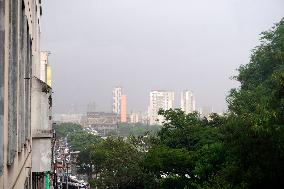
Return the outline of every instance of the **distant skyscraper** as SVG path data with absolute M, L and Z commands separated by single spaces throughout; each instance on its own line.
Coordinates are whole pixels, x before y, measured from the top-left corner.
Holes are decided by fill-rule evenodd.
M 163 118 L 162 116 L 158 116 L 158 111 L 161 109 L 167 110 L 171 108 L 173 108 L 174 102 L 174 92 L 172 91 L 151 91 L 150 94 L 150 102 L 148 112 L 150 125 L 159 124 L 161 124 L 163 120 Z M 157 121 L 158 120 L 160 121 Z
M 121 109 L 121 100 L 122 92 L 122 88 L 118 87 L 117 87 L 113 89 L 113 110 L 112 108 L 113 113 L 115 113 L 119 115 L 120 115 Z
M 131 112 L 130 117 L 129 115 L 130 119 L 130 123 L 139 123 L 140 122 L 141 124 L 141 121 L 142 123 L 141 114 L 136 112 L 135 114 L 135 112 Z
M 189 90 L 187 90 L 181 93 L 181 108 L 184 112 L 188 114 L 189 113 L 193 113 L 191 112 L 195 111 L 195 98 L 193 92 Z
M 121 101 L 120 116 L 120 120 L 122 123 L 126 123 L 127 121 L 127 116 L 126 101 L 126 95 L 122 95 L 121 97 Z
M 213 113 L 213 107 L 211 106 L 204 106 L 206 107 L 202 107 L 200 112 L 201 116 L 209 118 L 210 114 Z

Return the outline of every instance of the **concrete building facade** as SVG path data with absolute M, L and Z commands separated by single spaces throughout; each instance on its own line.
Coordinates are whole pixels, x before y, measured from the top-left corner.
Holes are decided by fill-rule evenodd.
M 84 127 L 89 129 L 94 130 L 101 136 L 104 137 L 108 135 L 108 133 L 113 132 L 117 132 L 118 124 L 119 120 L 118 119 L 117 114 L 113 113 L 99 112 L 87 112 L 87 119 L 85 123 L 84 122 Z
M 115 87 L 113 90 L 113 101 L 112 108 L 112 112 L 118 115 L 120 115 L 121 109 L 121 104 L 122 88 L 120 87 Z
M 160 91 L 156 90 L 150 92 L 150 99 L 148 111 L 149 121 L 150 125 L 154 125 L 156 124 L 161 125 L 164 119 L 163 118 L 163 117 L 158 115 L 158 111 L 161 109 L 167 110 L 173 108 L 174 104 L 174 92 L 172 91 Z
M 140 113 L 133 112 L 129 115 L 130 119 L 129 117 L 130 123 L 135 123 L 133 124 L 138 123 L 142 123 L 142 118 Z
M 34 81 L 40 77 L 40 23 L 42 12 L 41 0 L 0 0 L 0 189 L 25 189 L 36 188 L 33 184 L 33 178 L 32 170 L 33 166 L 32 157 L 34 152 L 33 145 L 33 136 L 32 129 L 34 125 L 32 118 L 37 116 L 31 106 L 37 106 L 38 101 L 34 99 L 32 94 L 35 89 Z M 47 100 L 49 105 L 51 104 L 51 95 L 42 97 Z M 45 121 L 48 120 L 51 122 L 51 117 L 46 117 Z M 41 153 L 36 158 L 41 159 Z M 43 121 L 41 116 L 38 120 Z M 44 147 L 48 150 L 48 146 Z
M 41 188 L 47 185 L 49 185 L 51 169 L 51 141 L 53 136 L 52 127 L 52 91 L 51 87 L 47 84 L 47 68 L 48 62 L 40 65 L 40 78 L 33 76 L 32 79 L 32 87 L 31 100 L 32 98 L 31 107 L 31 115 L 32 137 L 32 185 L 34 189 Z M 43 57 L 41 56 L 41 62 L 43 62 L 42 58 L 44 58 L 45 61 L 47 57 Z M 41 55 L 44 53 L 48 56 L 46 52 L 41 52 Z
M 199 112 L 203 118 L 204 117 L 209 118 L 210 114 L 214 113 L 213 112 L 213 107 L 211 106 L 205 106 L 201 108 L 200 107 Z
M 126 99 L 127 101 L 126 95 L 122 95 L 121 98 L 121 106 L 120 110 L 121 108 L 120 117 L 120 122 L 122 123 L 126 123 L 127 121 L 127 103 Z
M 83 124 L 83 120 L 86 115 L 82 114 L 54 114 L 53 116 L 53 120 L 54 122 L 65 123 Z
M 189 90 L 187 90 L 181 93 L 181 108 L 184 112 L 188 114 L 189 113 L 191 113 L 196 110 L 195 107 L 195 98 L 193 92 Z

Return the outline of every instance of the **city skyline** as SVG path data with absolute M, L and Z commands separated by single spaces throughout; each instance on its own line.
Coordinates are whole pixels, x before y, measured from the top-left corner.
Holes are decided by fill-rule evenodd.
M 111 91 L 114 86 L 120 85 L 125 87 L 125 92 L 128 96 L 129 110 L 142 110 L 147 108 L 147 95 L 151 89 L 167 89 L 178 91 L 189 88 L 195 92 L 198 107 L 210 105 L 218 112 L 226 108 L 226 96 L 230 89 L 238 86 L 237 82 L 229 79 L 238 72 L 234 71 L 241 65 L 249 62 L 250 51 L 259 44 L 258 39 L 261 32 L 271 27 L 283 17 L 284 0 L 278 0 L 266 1 L 262 0 L 242 1 L 228 0 L 212 1 L 208 0 L 198 1 L 181 0 L 177 2 L 173 1 L 131 0 L 114 1 L 110 0 L 87 1 L 63 0 L 57 0 L 43 1 L 45 10 L 42 27 L 44 31 L 42 40 L 43 48 L 52 52 L 50 58 L 54 68 L 54 113 L 67 112 L 71 104 L 84 105 L 95 100 L 98 110 L 108 110 L 111 104 Z
M 132 112 L 148 112 L 150 98 L 148 99 L 148 103 L 144 105 L 147 108 L 140 110 L 136 110 L 130 109 L 128 108 L 129 104 L 126 101 L 127 94 L 123 92 L 124 88 L 122 87 L 114 87 L 112 91 L 112 103 L 111 105 L 108 109 L 102 110 L 98 108 L 97 109 L 96 102 L 90 102 L 86 105 L 83 105 L 77 106 L 73 103 L 70 107 L 70 111 L 66 112 L 63 112 L 63 114 L 70 114 L 79 113 L 79 114 L 83 113 L 90 112 L 90 108 L 92 112 L 110 112 L 118 114 L 121 117 L 126 115 L 122 115 L 122 107 L 124 109 L 123 114 L 128 114 Z M 172 108 L 175 109 L 175 108 L 179 109 L 179 108 L 186 112 L 186 113 L 190 113 L 194 111 L 199 111 L 201 112 L 202 107 L 214 107 L 210 105 L 202 106 L 196 106 L 196 103 L 195 96 L 192 90 L 187 89 L 180 91 L 177 92 L 172 90 L 168 90 L 164 89 L 156 90 L 152 89 L 149 93 L 156 91 L 162 92 L 166 92 L 170 91 L 174 94 L 175 98 L 173 99 Z M 77 108 L 79 107 L 83 107 L 83 109 Z M 184 99 L 182 99 L 183 97 L 184 95 Z M 126 109 L 126 105 L 127 103 L 127 107 Z M 219 112 L 217 113 L 221 113 L 223 112 Z

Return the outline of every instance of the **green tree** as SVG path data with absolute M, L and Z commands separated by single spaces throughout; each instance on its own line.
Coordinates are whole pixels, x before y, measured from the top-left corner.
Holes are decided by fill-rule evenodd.
M 95 144 L 96 144 L 102 141 L 101 137 L 93 135 L 94 134 L 89 133 L 83 129 L 81 125 L 77 124 L 69 123 L 60 123 L 62 124 L 57 124 L 53 126 L 54 131 L 55 130 L 57 139 L 58 138 L 61 138 L 66 137 L 68 142 L 72 149 L 72 150 L 76 150 L 80 151 L 85 150 L 89 146 Z
M 242 66 L 239 69 L 239 75 L 234 78 L 241 83 L 240 89 L 233 89 L 228 98 L 229 110 L 233 113 L 245 119 L 255 126 L 263 126 L 271 124 L 283 124 L 284 112 L 283 106 L 284 106 L 284 63 L 284 21 L 283 19 L 270 30 L 261 34 L 261 44 L 253 50 L 251 57 L 250 63 Z
M 131 144 L 121 138 L 108 137 L 106 140 L 92 146 L 88 149 L 87 154 L 82 154 L 82 161 L 80 162 L 81 166 L 90 164 L 91 169 L 88 170 L 95 176 L 92 181 L 99 188 L 117 188 L 121 189 L 132 188 L 144 188 L 143 172 L 142 167 L 140 164 L 142 161 L 143 153 L 141 152 Z M 88 162 L 83 162 L 86 160 Z
M 85 149 L 81 150 L 77 159 L 77 165 L 81 166 L 80 167 L 78 170 L 78 173 L 82 174 L 86 174 L 88 178 L 88 179 L 90 182 L 93 178 L 94 171 L 93 168 L 93 163 L 90 151 L 91 151 L 91 146 L 89 146 Z
M 126 142 L 121 138 L 109 138 L 101 144 L 106 153 L 106 157 L 103 170 L 100 174 L 99 184 L 100 188 L 122 188 L 120 189 L 127 188 L 143 188 L 143 174 L 139 164 L 141 160 L 141 156 L 138 150 L 133 147 L 133 146 Z
M 80 167 L 80 173 L 87 174 L 88 178 L 89 181 L 93 180 L 93 183 L 96 183 L 96 181 L 99 177 L 99 175 L 102 171 L 104 167 L 107 156 L 106 151 L 101 144 L 102 143 L 98 143 L 87 147 L 87 148 L 80 152 L 77 163 Z
M 284 92 L 284 18 L 270 30 L 261 34 L 261 44 L 253 50 L 249 64 L 239 67 L 239 75 L 235 77 L 241 84 L 240 89 L 233 89 L 227 100 L 229 105 L 230 114 L 225 131 L 225 138 L 224 143 L 231 155 L 231 159 L 227 163 L 233 170 L 229 172 L 224 170 L 223 174 L 225 179 L 230 183 L 232 187 L 239 188 L 284 188 Z
M 164 116 L 165 118 L 162 129 L 157 135 L 157 140 L 153 143 L 152 147 L 146 155 L 144 162 L 145 170 L 154 176 L 157 185 L 161 188 L 175 188 L 179 189 L 188 188 L 199 188 L 202 186 L 217 173 L 220 165 L 224 162 L 223 147 L 221 141 L 221 135 L 217 123 L 220 124 L 224 122 L 219 116 L 215 115 L 209 120 L 201 118 L 198 113 L 185 114 L 184 112 L 179 109 L 171 110 L 160 110 L 159 114 Z
M 53 126 L 53 130 L 54 129 L 56 133 L 56 137 L 58 138 L 67 137 L 68 134 L 71 133 L 82 131 L 83 131 L 83 129 L 81 125 L 72 123 L 62 123 L 58 124 L 54 124 Z
M 161 129 L 161 126 L 157 125 L 147 125 L 139 123 L 134 124 L 122 123 L 118 125 L 118 132 L 119 136 L 123 137 L 127 137 L 131 135 L 136 136 L 142 136 L 146 133 L 155 134 Z
M 79 131 L 71 133 L 68 134 L 67 140 L 73 150 L 76 150 L 81 151 L 86 149 L 90 146 L 94 144 L 100 143 L 102 140 L 103 139 L 99 136 L 97 136 L 87 132 L 88 131 L 81 130 L 83 131 Z

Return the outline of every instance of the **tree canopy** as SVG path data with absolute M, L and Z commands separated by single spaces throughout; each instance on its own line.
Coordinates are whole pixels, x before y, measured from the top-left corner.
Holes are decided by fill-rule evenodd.
M 72 150 L 80 151 L 84 150 L 89 146 L 98 143 L 102 140 L 101 137 L 93 135 L 93 134 L 86 132 L 88 131 L 83 130 L 82 126 L 78 124 L 68 123 L 62 123 L 60 124 L 56 124 L 54 127 L 56 134 L 57 138 L 66 137 L 69 144 L 72 148 Z

